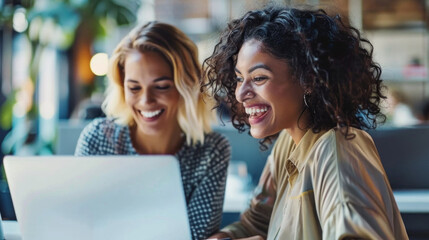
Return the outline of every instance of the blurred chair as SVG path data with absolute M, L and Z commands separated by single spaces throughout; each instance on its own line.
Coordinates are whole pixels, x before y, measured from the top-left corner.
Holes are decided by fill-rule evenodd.
M 79 136 L 83 129 L 90 121 L 78 120 L 62 120 L 58 122 L 57 131 L 57 136 L 54 151 L 56 155 L 74 155 L 75 150 Z
M 404 189 L 429 189 L 429 179 L 428 175 L 429 171 L 429 126 L 418 125 L 420 126 L 395 127 L 382 127 L 368 132 L 372 137 L 376 145 L 385 170 L 393 190 Z
M 266 151 L 261 151 L 259 147 L 259 139 L 255 139 L 246 132 L 240 133 L 231 125 L 226 125 L 224 126 L 217 126 L 213 127 L 213 130 L 224 135 L 230 142 L 232 154 L 231 155 L 231 161 L 236 161 L 245 162 L 247 166 L 247 170 L 251 177 L 253 185 L 257 185 L 258 181 L 272 148 L 272 144 Z

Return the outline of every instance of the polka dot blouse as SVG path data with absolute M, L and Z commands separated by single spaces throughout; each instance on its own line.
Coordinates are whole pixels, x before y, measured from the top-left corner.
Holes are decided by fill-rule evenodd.
M 230 145 L 226 138 L 218 133 L 213 132 L 205 135 L 204 143 L 191 146 L 185 143 L 175 156 L 179 160 L 191 231 L 193 239 L 205 239 L 218 230 L 221 222 L 228 164 L 230 159 Z M 97 118 L 84 128 L 81 134 L 76 148 L 75 155 L 79 156 L 90 155 L 138 155 L 131 141 L 129 127 L 116 124 L 113 120 L 105 118 Z

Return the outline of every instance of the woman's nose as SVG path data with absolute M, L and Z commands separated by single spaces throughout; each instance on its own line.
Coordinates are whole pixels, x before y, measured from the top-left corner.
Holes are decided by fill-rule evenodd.
M 236 97 L 237 101 L 241 103 L 253 97 L 254 96 L 253 89 L 252 85 L 251 85 L 250 81 L 248 81 L 244 80 L 243 82 L 239 82 L 237 85 L 235 95 L 236 93 Z
M 153 93 L 149 90 L 144 90 L 140 98 L 140 102 L 143 104 L 149 104 L 155 101 L 155 99 Z

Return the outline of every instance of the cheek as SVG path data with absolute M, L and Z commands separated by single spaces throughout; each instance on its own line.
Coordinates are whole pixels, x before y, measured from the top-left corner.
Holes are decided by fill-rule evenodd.
M 167 106 L 172 110 L 174 110 L 176 111 L 180 103 L 181 104 L 183 101 L 185 101 L 180 98 L 180 94 L 176 91 L 177 92 L 172 92 L 166 95 L 160 96 L 159 95 L 158 102 Z
M 240 87 L 238 83 L 237 85 L 234 92 L 235 98 L 237 101 L 241 103 L 238 96 L 239 96 L 239 89 Z
M 125 91 L 124 94 L 124 100 L 126 104 L 130 106 L 134 104 L 135 104 L 136 100 L 134 95 L 131 93 L 127 91 Z
M 180 104 L 183 104 L 184 100 L 182 99 L 181 98 L 178 92 L 175 97 L 173 102 L 172 103 L 174 106 L 176 110 L 177 110 Z
M 303 94 L 301 97 L 300 90 L 298 89 L 278 89 L 273 88 L 275 89 L 271 89 L 271 91 L 267 91 L 266 93 L 270 100 L 271 104 L 275 106 L 276 110 L 284 114 L 287 113 L 288 115 L 291 114 L 295 115 L 300 113 L 303 107 Z
M 179 104 L 178 103 L 181 99 L 180 100 L 181 96 L 177 89 L 175 89 L 175 90 L 171 92 L 168 96 L 168 100 L 175 103 L 175 104 Z

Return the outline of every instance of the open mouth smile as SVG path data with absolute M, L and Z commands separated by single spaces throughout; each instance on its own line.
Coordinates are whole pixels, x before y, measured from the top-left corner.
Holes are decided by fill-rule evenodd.
M 260 107 L 255 107 L 245 108 L 245 112 L 249 115 L 249 122 L 251 125 L 259 123 L 263 120 L 268 113 L 268 112 L 270 108 L 269 106 L 258 106 Z
M 164 109 L 158 109 L 160 110 L 150 111 L 139 111 L 141 115 L 145 118 L 152 119 L 154 119 L 161 115 L 164 111 Z
M 264 107 L 259 107 L 245 108 L 245 110 L 246 114 L 250 115 L 252 117 L 257 117 L 262 115 L 266 112 L 268 111 L 268 107 L 266 106 Z

